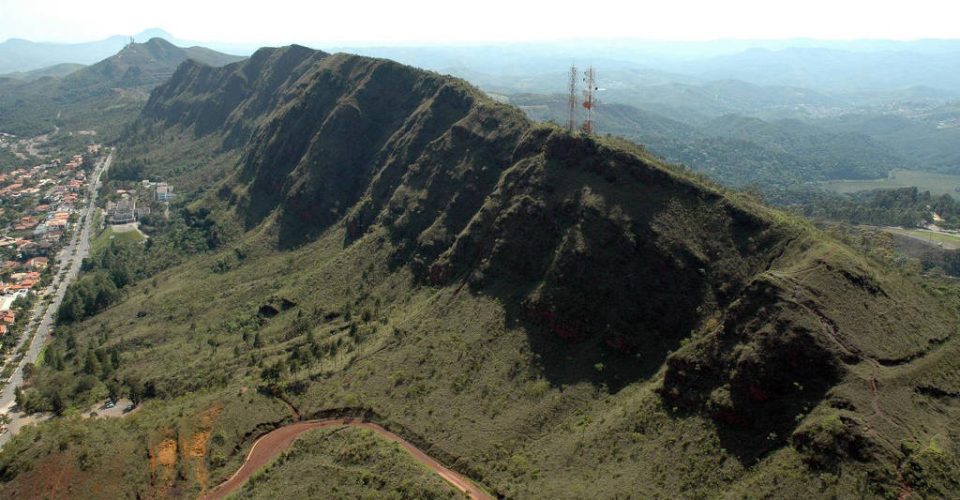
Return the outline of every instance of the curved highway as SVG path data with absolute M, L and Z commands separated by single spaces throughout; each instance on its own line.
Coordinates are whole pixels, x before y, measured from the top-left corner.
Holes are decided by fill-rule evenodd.
M 303 433 L 312 430 L 331 427 L 348 426 L 366 429 L 374 432 L 389 441 L 396 442 L 410 454 L 414 459 L 428 468 L 464 494 L 475 500 L 493 500 L 492 496 L 484 492 L 466 477 L 444 466 L 421 450 L 399 436 L 374 423 L 358 421 L 347 418 L 329 419 L 298 422 L 281 427 L 264 435 L 253 444 L 245 461 L 235 474 L 212 490 L 203 498 L 207 500 L 216 500 L 225 498 L 237 490 L 255 473 L 284 451 Z

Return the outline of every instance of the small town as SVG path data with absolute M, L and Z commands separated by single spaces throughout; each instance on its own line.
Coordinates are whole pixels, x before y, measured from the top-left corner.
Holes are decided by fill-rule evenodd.
M 22 316 L 38 297 L 43 298 L 59 267 L 54 257 L 77 225 L 80 207 L 93 165 L 92 160 L 100 155 L 100 145 L 90 145 L 84 154 L 77 154 L 64 161 L 57 159 L 29 168 L 20 168 L 0 175 L 0 253 L 3 259 L 0 287 L 0 315 L 4 324 L 0 326 L 0 334 L 4 351 L 16 342 L 16 338 L 23 330 L 18 314 Z
M 82 151 L 66 158 L 52 158 L 30 168 L 18 168 L 0 173 L 0 307 L 0 386 L 2 390 L 0 405 L 7 412 L 13 401 L 11 388 L 22 382 L 24 367 L 37 362 L 52 327 L 55 311 L 72 279 L 76 277 L 88 246 L 90 215 L 94 213 L 95 187 L 108 162 L 99 144 L 90 144 Z M 2 421 L 4 437 L 11 419 L 6 416 Z
M 139 221 L 152 213 L 157 217 L 167 218 L 170 202 L 175 199 L 174 186 L 146 179 L 138 181 L 115 181 L 101 185 L 101 176 L 112 162 L 112 153 L 98 144 L 89 144 L 83 151 L 65 158 L 52 158 L 30 168 L 16 168 L 0 174 L 0 325 L 0 413 L 0 442 L 4 442 L 23 425 L 36 419 L 16 412 L 15 390 L 36 364 L 42 362 L 44 349 L 56 323 L 58 310 L 72 281 L 77 278 L 82 264 L 97 241 L 109 242 L 119 235 L 142 242 L 148 238 L 140 229 Z M 97 204 L 98 195 L 103 201 Z

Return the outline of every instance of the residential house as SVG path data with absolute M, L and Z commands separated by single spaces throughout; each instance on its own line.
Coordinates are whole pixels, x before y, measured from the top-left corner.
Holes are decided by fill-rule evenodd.
M 32 271 L 31 272 L 17 273 L 12 274 L 11 278 L 16 284 L 8 287 L 8 289 L 15 290 L 28 290 L 33 288 L 40 283 L 40 273 Z
M 35 217 L 31 216 L 23 216 L 19 221 L 14 227 L 14 229 L 20 231 L 34 228 L 40 223 Z
M 43 248 L 50 248 L 61 240 L 64 233 L 64 231 L 60 230 L 49 230 L 47 233 L 41 236 L 38 243 Z
M 26 266 L 31 269 L 35 270 L 40 271 L 47 268 L 49 264 L 49 259 L 45 257 L 34 257 L 26 260 Z
M 162 202 L 168 202 L 174 198 L 173 187 L 167 184 L 162 182 L 156 184 L 156 200 Z
M 30 257 L 41 254 L 43 250 L 39 244 L 35 242 L 29 240 L 25 240 L 25 242 L 19 245 L 17 251 L 24 257 Z
M 122 224 L 134 222 L 136 219 L 136 201 L 128 196 L 125 196 L 115 203 L 111 202 L 107 202 L 107 219 L 110 224 Z

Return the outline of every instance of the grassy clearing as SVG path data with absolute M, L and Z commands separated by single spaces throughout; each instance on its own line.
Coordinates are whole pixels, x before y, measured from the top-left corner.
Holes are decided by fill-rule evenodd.
M 849 193 L 879 189 L 890 189 L 908 187 L 916 187 L 921 191 L 929 191 L 934 195 L 949 194 L 955 196 L 960 188 L 960 175 L 955 175 L 913 170 L 893 170 L 887 179 L 867 180 L 845 180 L 825 182 L 818 184 L 826 189 L 839 193 Z
M 889 227 L 882 229 L 887 232 L 908 236 L 926 241 L 934 245 L 942 245 L 943 248 L 952 250 L 960 248 L 960 235 L 933 231 L 921 229 L 910 229 Z
M 146 237 L 140 232 L 136 230 L 122 231 L 117 231 L 111 226 L 107 226 L 96 236 L 91 244 L 91 255 L 95 255 L 103 251 L 111 240 L 122 241 L 128 241 L 137 243 L 145 241 Z

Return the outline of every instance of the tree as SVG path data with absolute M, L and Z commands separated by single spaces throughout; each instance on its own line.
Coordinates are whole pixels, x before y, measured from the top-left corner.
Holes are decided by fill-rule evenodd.
M 71 285 L 65 294 L 64 298 L 59 307 L 57 313 L 57 320 L 61 323 L 72 323 L 82 318 L 84 313 L 84 308 L 81 300 L 74 285 Z
M 64 368 L 64 363 L 63 356 L 60 349 L 51 348 L 46 357 L 48 359 L 49 359 L 48 363 L 54 370 L 58 371 L 62 371 Z
M 50 404 L 50 409 L 54 414 L 59 415 L 66 409 L 66 403 L 60 391 L 60 388 L 53 388 L 51 392 L 48 397 Z
M 22 388 L 18 386 L 14 389 L 15 401 L 16 405 L 23 411 L 25 407 L 25 396 L 24 392 Z
M 126 379 L 126 383 L 131 401 L 135 404 L 139 404 L 142 400 L 144 393 L 144 385 L 137 377 L 131 376 Z
M 261 373 L 261 377 L 269 386 L 277 385 L 283 377 L 287 369 L 286 362 L 282 359 L 269 367 L 263 369 Z
M 122 388 L 121 384 L 116 379 L 112 379 L 107 382 L 108 398 L 112 401 L 117 401 L 120 396 Z
M 95 375 L 99 372 L 100 366 L 96 356 L 92 349 L 88 349 L 87 351 L 83 368 L 83 373 L 91 375 Z
M 120 353 L 118 348 L 114 347 L 114 348 L 110 350 L 110 357 L 111 363 L 114 369 L 119 368 L 120 364 Z

